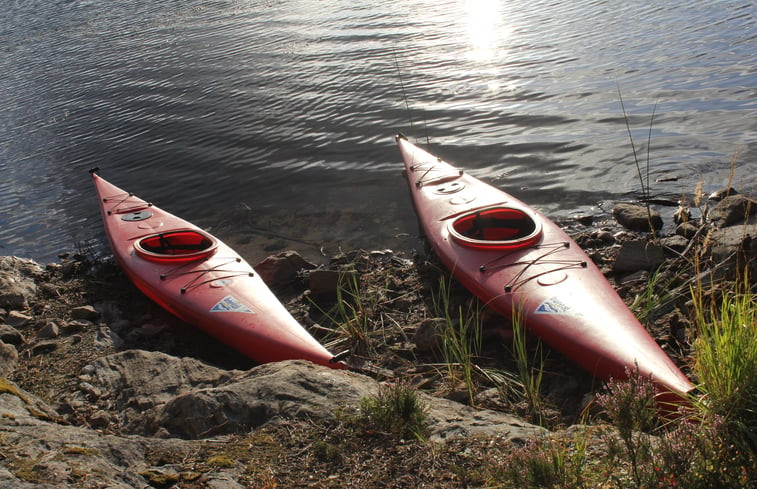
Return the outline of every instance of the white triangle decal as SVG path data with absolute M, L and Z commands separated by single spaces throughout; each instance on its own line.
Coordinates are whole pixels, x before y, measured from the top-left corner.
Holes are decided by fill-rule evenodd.
M 560 315 L 583 316 L 583 314 L 574 308 L 568 303 L 555 296 L 544 301 L 535 309 L 534 314 Z
M 211 308 L 209 312 L 228 312 L 249 313 L 254 314 L 254 311 L 242 303 L 231 295 L 228 295 L 222 299 Z

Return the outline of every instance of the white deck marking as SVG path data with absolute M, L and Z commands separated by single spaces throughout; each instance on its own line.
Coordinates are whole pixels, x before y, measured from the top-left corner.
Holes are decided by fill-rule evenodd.
M 209 312 L 233 312 L 255 314 L 255 312 L 251 309 L 242 303 L 237 299 L 230 295 L 228 295 L 222 299 L 211 308 Z
M 566 315 L 580 317 L 584 314 L 579 310 L 574 309 L 571 305 L 565 302 L 558 296 L 554 296 L 545 300 L 538 306 L 534 312 L 536 314 L 559 315 Z

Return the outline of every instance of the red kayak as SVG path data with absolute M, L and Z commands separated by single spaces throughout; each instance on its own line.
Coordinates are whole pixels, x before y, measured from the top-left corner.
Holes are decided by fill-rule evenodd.
M 595 265 L 570 237 L 551 221 L 514 197 L 471 176 L 423 150 L 399 135 L 396 140 L 401 152 L 414 205 L 426 238 L 436 254 L 462 284 L 498 313 L 508 317 L 520 312 L 528 329 L 556 349 L 594 375 L 606 380 L 626 378 L 626 368 L 633 370 L 637 364 L 640 373 L 653 379 L 662 399 L 673 401 L 694 387 L 638 321 Z
M 198 327 L 257 362 L 264 363 L 292 359 L 303 359 L 334 368 L 345 369 L 346 365 L 338 361 L 293 318 L 248 263 L 223 242 L 199 228 L 109 183 L 92 170 L 91 174 L 99 197 L 102 216 L 113 253 L 125 273 L 143 293 L 169 311 L 185 321 Z

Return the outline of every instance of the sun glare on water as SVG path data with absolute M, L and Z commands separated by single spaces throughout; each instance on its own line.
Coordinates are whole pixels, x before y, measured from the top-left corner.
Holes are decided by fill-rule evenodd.
M 470 56 L 473 60 L 481 62 L 490 62 L 502 54 L 501 50 L 509 34 L 509 29 L 503 23 L 500 0 L 468 0 L 466 4 L 467 22 L 467 29 L 470 47 Z
M 468 0 L 465 5 L 465 19 L 469 45 L 468 58 L 480 66 L 480 76 L 489 79 L 486 83 L 489 91 L 494 92 L 510 88 L 503 85 L 502 80 L 497 75 L 498 67 L 501 66 L 507 56 L 507 46 L 512 29 L 506 22 L 506 17 L 499 0 Z

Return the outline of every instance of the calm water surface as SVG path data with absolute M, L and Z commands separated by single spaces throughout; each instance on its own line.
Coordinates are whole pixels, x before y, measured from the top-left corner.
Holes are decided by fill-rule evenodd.
M 605 214 L 615 201 L 638 198 L 640 186 L 620 102 L 621 92 L 640 158 L 649 152 L 652 194 L 676 198 L 702 181 L 705 192 L 725 185 L 733 163 L 735 187 L 754 192 L 757 155 L 757 33 L 754 1 L 649 2 L 492 0 L 316 1 L 28 0 L 7 2 L 0 15 L 0 251 L 51 262 L 58 253 L 86 245 L 107 253 L 97 204 L 87 170 L 98 165 L 104 178 L 212 231 L 254 261 L 284 247 L 315 254 L 353 248 L 410 250 L 418 245 L 417 228 L 392 136 L 399 130 L 430 145 L 435 152 L 559 219 L 578 213 Z

